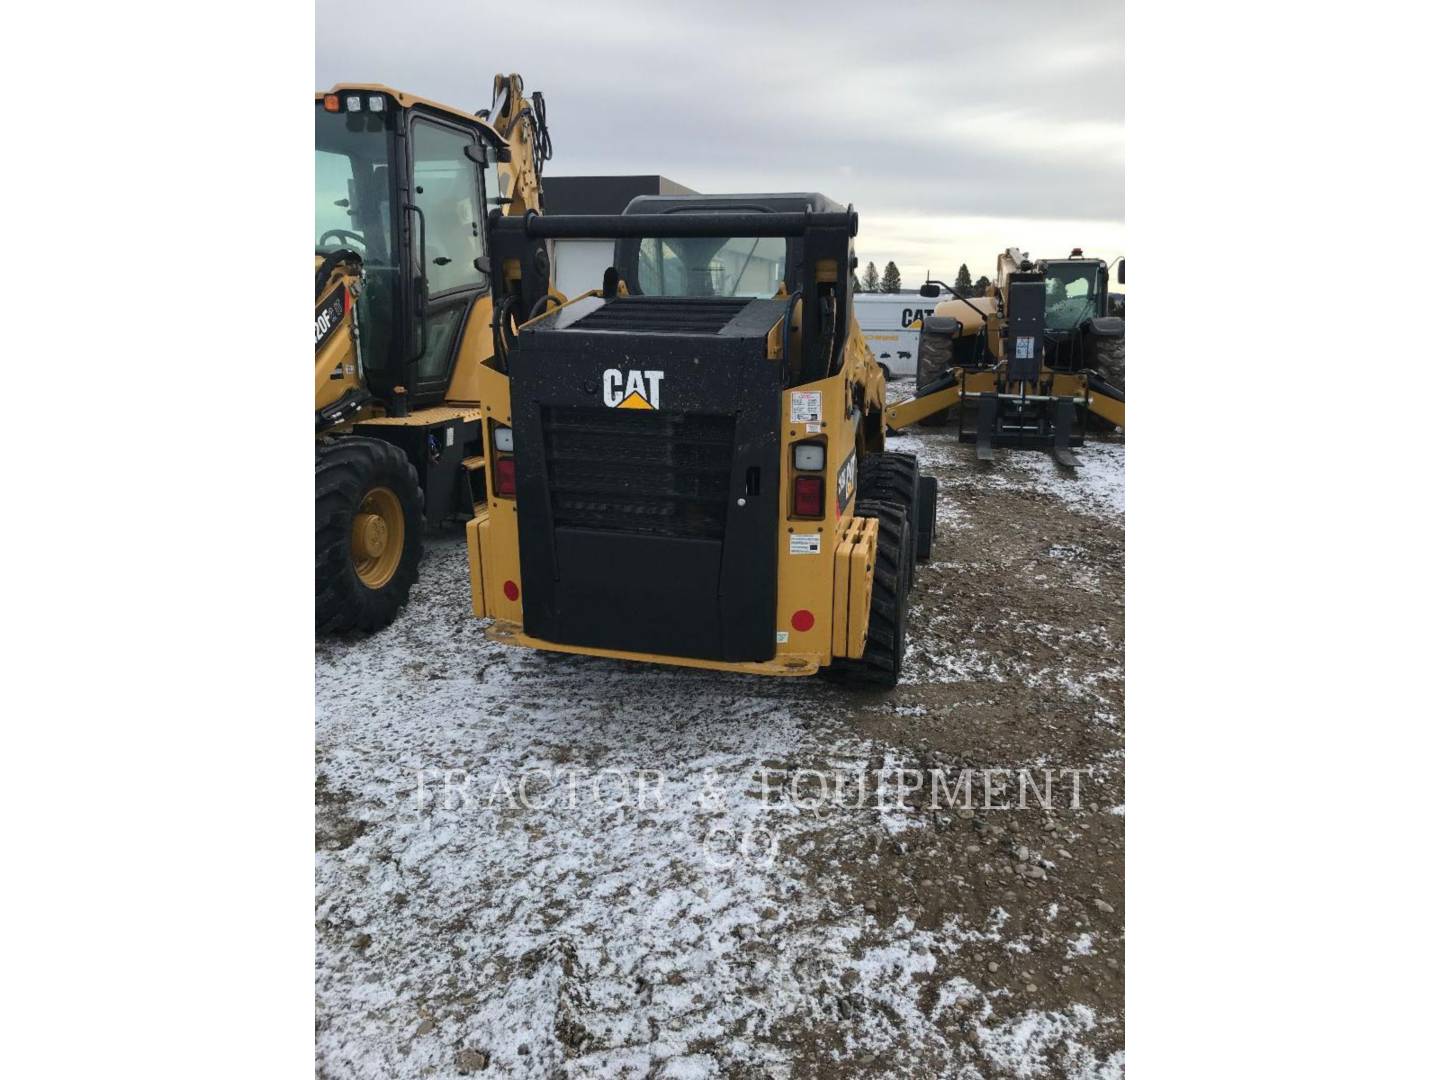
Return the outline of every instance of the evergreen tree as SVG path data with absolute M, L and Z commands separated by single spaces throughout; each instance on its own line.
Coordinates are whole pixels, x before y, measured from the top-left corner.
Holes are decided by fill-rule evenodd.
M 955 290 L 961 297 L 970 297 L 975 295 L 974 285 L 967 265 L 962 263 L 957 274 L 954 284 Z
M 973 296 L 984 296 L 986 290 L 991 284 L 990 280 L 987 276 L 983 275 L 974 283 L 973 290 Z
M 864 291 L 872 293 L 880 291 L 880 278 L 874 262 L 868 262 L 864 273 L 863 282 L 863 287 Z
M 900 273 L 894 261 L 887 262 L 880 284 L 880 291 L 887 293 L 895 293 L 900 291 L 902 287 Z
M 852 294 L 863 291 L 859 278 L 852 273 L 852 277 L 851 290 Z

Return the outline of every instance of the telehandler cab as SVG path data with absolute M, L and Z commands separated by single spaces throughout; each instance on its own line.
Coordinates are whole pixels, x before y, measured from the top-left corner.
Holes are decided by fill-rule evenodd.
M 1078 464 L 1071 448 L 1082 445 L 1087 421 L 1124 426 L 1124 320 L 1108 314 L 1108 267 L 1102 260 L 1086 259 L 1077 248 L 1068 259 L 1033 261 L 1013 247 L 998 258 L 996 280 L 984 297 L 966 298 L 941 281 L 927 281 L 920 291 L 924 297 L 938 297 L 943 287 L 955 298 L 940 304 L 921 326 L 916 396 L 887 410 L 887 425 L 894 431 L 917 422 L 943 422 L 952 407 L 958 406 L 960 439 L 975 442 L 979 459 L 992 460 L 994 446 L 1051 449 L 1059 463 L 1070 468 Z M 1124 260 L 1117 275 L 1124 282 Z
M 495 484 L 467 531 L 475 614 L 494 620 L 488 634 L 503 643 L 564 652 L 772 675 L 827 674 L 864 687 L 893 687 L 901 671 L 914 562 L 928 557 L 935 521 L 935 481 L 919 475 L 914 457 L 885 451 L 884 377 L 854 321 L 850 288 L 857 216 L 821 195 L 641 196 L 620 215 L 497 218 L 491 222 L 497 363 L 480 371 L 486 457 L 494 462 Z M 616 239 L 614 262 L 600 288 L 562 304 L 549 298 L 544 241 L 559 238 Z M 534 316 L 511 332 L 511 311 Z
M 377 629 L 393 620 L 417 578 L 424 528 L 455 516 L 468 520 L 486 497 L 478 371 L 493 354 L 487 208 L 514 214 L 542 208 L 541 171 L 550 151 L 542 95 L 526 101 L 519 75 L 495 76 L 492 109 L 476 115 L 377 85 L 347 83 L 315 96 L 316 269 L 315 378 L 316 454 L 316 632 Z

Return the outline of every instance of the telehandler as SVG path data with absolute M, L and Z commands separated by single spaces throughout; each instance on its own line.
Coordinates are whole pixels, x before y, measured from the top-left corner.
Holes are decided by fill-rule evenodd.
M 316 632 L 378 629 L 393 620 L 417 579 L 424 528 L 455 516 L 468 520 L 486 498 L 478 371 L 492 354 L 488 212 L 519 214 L 542 208 L 541 170 L 551 153 L 542 94 L 526 101 L 519 75 L 495 76 L 492 108 L 476 115 L 379 85 L 343 84 L 316 95 L 315 415 L 316 419 Z
M 850 290 L 857 215 L 819 194 L 639 197 L 621 215 L 523 216 L 491 220 L 497 360 L 479 369 L 484 448 L 492 479 L 487 502 L 467 527 L 474 612 L 493 621 L 487 633 L 505 644 L 604 657 L 771 675 L 827 674 L 852 685 L 894 687 L 902 667 L 914 562 L 929 557 L 935 518 L 936 481 L 920 475 L 913 456 L 885 451 L 884 378 L 854 319 Z M 614 239 L 614 261 L 597 289 L 565 302 L 549 298 L 544 241 L 559 238 Z M 537 313 L 512 332 L 507 313 Z
M 1077 463 L 1071 448 L 1082 445 L 1087 421 L 1119 426 L 1124 424 L 1123 320 L 1108 314 L 1108 265 L 1075 249 L 1068 259 L 1034 262 L 1014 247 L 998 257 L 996 279 L 982 298 L 966 298 L 941 281 L 926 281 L 920 294 L 934 299 L 947 289 L 955 299 L 939 304 L 921 327 L 916 397 L 887 409 L 887 425 L 894 431 L 913 423 L 943 422 L 952 407 L 959 406 L 961 440 L 975 442 L 980 460 L 992 460 L 994 446 L 1052 449 L 1058 463 L 1073 468 Z M 1124 281 L 1124 259 L 1119 262 L 1118 279 Z

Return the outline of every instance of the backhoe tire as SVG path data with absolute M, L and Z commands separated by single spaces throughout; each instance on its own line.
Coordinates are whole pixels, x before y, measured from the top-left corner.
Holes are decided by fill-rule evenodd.
M 919 517 L 919 472 L 915 455 L 885 451 L 866 455 L 861 461 L 858 480 L 858 498 L 863 500 L 886 501 L 898 504 L 905 510 L 909 526 L 911 547 L 907 557 L 907 576 L 913 580 L 914 566 L 919 554 L 919 535 L 921 528 Z
M 894 503 L 860 500 L 856 506 L 856 516 L 877 518 L 879 522 L 876 561 L 873 576 L 871 603 L 864 654 L 860 659 L 838 658 L 821 671 L 826 679 L 852 689 L 869 690 L 889 690 L 897 684 L 903 665 L 909 598 L 909 579 L 906 571 L 907 553 L 910 548 L 909 525 L 903 510 Z
M 1097 372 L 1103 380 L 1123 392 L 1125 383 L 1125 338 L 1121 337 L 1095 338 Z
M 392 623 L 416 582 L 423 548 L 423 497 L 415 469 L 401 449 L 376 439 L 348 436 L 316 444 L 316 632 L 321 633 L 355 630 L 372 632 Z

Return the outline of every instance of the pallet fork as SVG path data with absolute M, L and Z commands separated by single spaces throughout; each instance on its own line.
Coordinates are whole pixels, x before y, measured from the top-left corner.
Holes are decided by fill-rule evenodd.
M 1019 393 L 989 392 L 978 395 L 974 431 L 966 431 L 963 409 L 959 433 L 961 442 L 975 442 L 977 460 L 984 462 L 993 462 L 995 447 L 1049 450 L 1061 466 L 1075 469 L 1079 464 L 1072 448 L 1083 445 L 1083 421 L 1077 425 L 1077 405 L 1074 398 L 1063 395 L 1032 393 L 1022 384 Z

